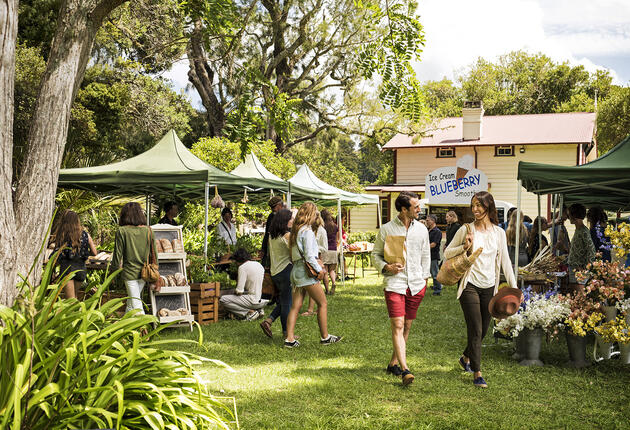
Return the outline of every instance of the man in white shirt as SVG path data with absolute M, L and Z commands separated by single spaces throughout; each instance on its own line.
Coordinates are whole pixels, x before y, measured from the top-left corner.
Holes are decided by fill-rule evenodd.
M 386 370 L 396 376 L 401 376 L 403 385 L 409 385 L 415 378 L 408 368 L 406 360 L 406 345 L 412 322 L 416 318 L 417 310 L 425 294 L 427 281 L 430 274 L 430 250 L 428 229 L 416 219 L 420 212 L 419 196 L 415 193 L 402 191 L 396 200 L 395 206 L 400 215 L 382 226 L 377 236 L 372 254 L 375 267 L 384 275 L 385 297 L 391 324 L 393 345 L 393 354 Z
M 216 230 L 217 234 L 222 238 L 223 238 L 227 245 L 232 246 L 236 245 L 236 230 L 235 226 L 232 222 L 233 215 L 231 209 L 225 207 L 221 213 L 222 221 L 217 225 Z
M 262 265 L 255 261 L 251 261 L 251 257 L 245 249 L 239 247 L 232 256 L 238 265 L 238 277 L 236 290 L 234 295 L 221 296 L 220 302 L 224 305 L 225 309 L 239 317 L 251 321 L 264 314 L 263 308 L 269 301 L 261 298 L 262 288 L 264 273 L 264 269 Z

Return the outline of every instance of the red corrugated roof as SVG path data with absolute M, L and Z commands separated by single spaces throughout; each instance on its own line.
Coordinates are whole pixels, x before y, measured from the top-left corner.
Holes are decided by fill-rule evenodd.
M 416 147 L 461 146 L 535 144 L 590 143 L 593 136 L 596 117 L 596 113 L 573 113 L 514 115 L 486 116 L 482 117 L 482 134 L 480 140 L 462 141 L 462 117 L 453 117 L 442 119 L 434 131 L 428 132 L 432 135 L 422 138 L 418 138 L 414 145 L 412 136 L 397 133 L 382 149 L 392 149 Z

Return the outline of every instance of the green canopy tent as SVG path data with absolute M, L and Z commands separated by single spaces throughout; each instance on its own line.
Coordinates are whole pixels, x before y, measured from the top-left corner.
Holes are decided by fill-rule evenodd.
M 170 130 L 158 143 L 145 152 L 129 159 L 107 165 L 81 168 L 61 169 L 58 182 L 59 187 L 69 189 L 81 189 L 96 192 L 123 195 L 146 195 L 148 204 L 148 196 L 152 194 L 175 194 L 184 198 L 198 198 L 204 195 L 206 204 L 206 227 L 208 223 L 208 211 L 209 189 L 213 185 L 223 196 L 239 196 L 247 189 L 252 190 L 269 189 L 275 187 L 275 182 L 262 178 L 245 178 L 226 173 L 196 157 L 181 142 L 174 131 Z M 207 227 L 203 254 L 207 256 Z
M 521 191 L 523 187 L 528 191 L 538 195 L 538 211 L 540 216 L 540 194 L 559 194 L 559 207 L 565 202 L 570 203 L 581 203 L 587 205 L 598 205 L 605 209 L 617 211 L 630 209 L 630 135 L 610 151 L 593 161 L 579 166 L 564 166 L 525 162 L 519 162 L 517 179 L 519 184 L 517 195 L 517 226 L 520 221 L 520 211 Z M 515 259 L 516 265 L 515 273 L 518 273 L 518 251 L 519 237 L 517 228 L 516 233 Z M 555 219 L 551 222 L 555 227 Z
M 333 194 L 333 197 L 317 202 L 325 205 L 326 200 L 332 202 L 336 201 L 338 209 L 338 225 L 341 229 L 341 208 L 342 204 L 354 206 L 359 205 L 376 204 L 378 208 L 379 200 L 378 196 L 374 195 L 355 193 L 345 191 L 328 184 L 317 177 L 306 164 L 302 164 L 294 176 L 287 181 L 293 186 L 318 190 L 322 192 Z M 344 267 L 342 263 L 341 268 L 342 283 L 345 278 Z M 341 261 L 343 261 L 343 248 L 341 248 Z M 378 215 L 380 219 L 380 210 L 377 210 Z
M 296 185 L 284 180 L 267 170 L 263 164 L 259 160 L 254 153 L 249 153 L 241 164 L 231 171 L 231 174 L 241 177 L 256 179 L 264 179 L 268 181 L 272 181 L 277 185 L 273 188 L 282 191 L 286 193 L 288 206 L 291 207 L 291 200 L 293 195 L 297 196 L 301 198 L 317 200 L 324 199 L 332 199 L 336 200 L 337 196 L 337 192 L 327 192 L 323 190 Z
M 572 203 L 580 202 L 589 205 L 598 205 L 610 210 L 626 210 L 630 208 L 630 135 L 604 155 L 589 163 L 578 166 L 562 166 L 536 163 L 520 162 L 518 168 L 518 180 L 522 181 L 522 185 L 526 190 L 539 195 L 544 194 L 561 194 L 565 202 Z

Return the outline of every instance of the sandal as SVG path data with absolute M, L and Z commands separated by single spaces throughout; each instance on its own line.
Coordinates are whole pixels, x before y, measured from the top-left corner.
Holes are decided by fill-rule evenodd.
M 265 320 L 259 324 L 265 334 L 266 335 L 270 338 L 274 337 L 273 336 L 271 328 L 271 324 L 266 320 Z
M 316 312 L 312 311 L 306 311 L 300 314 L 302 316 L 309 317 L 307 316 L 312 316 L 316 314 Z

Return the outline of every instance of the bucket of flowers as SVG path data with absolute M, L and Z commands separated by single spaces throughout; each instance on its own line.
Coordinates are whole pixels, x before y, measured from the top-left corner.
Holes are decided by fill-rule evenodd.
M 630 252 L 630 225 L 626 223 L 621 223 L 616 226 L 612 225 L 607 226 L 605 232 L 606 236 L 610 239 L 612 249 L 611 250 L 614 257 L 619 261 L 623 261 Z
M 571 311 L 568 302 L 557 295 L 557 290 L 548 291 L 544 293 L 536 293 L 529 287 L 523 291 L 524 299 L 517 313 L 496 323 L 494 330 L 516 339 L 517 350 L 513 357 L 520 361 L 520 365 L 544 365 L 539 358 L 543 335 L 553 336 L 557 334 L 559 324 L 565 320 Z
M 594 328 L 595 332 L 601 339 L 604 342 L 611 345 L 615 343 L 619 344 L 621 362 L 625 364 L 630 364 L 630 335 L 628 331 L 628 325 L 624 316 L 620 316 L 615 319 L 604 323 Z M 594 356 L 597 361 L 608 357 L 600 357 Z
M 584 289 L 559 298 L 569 304 L 570 312 L 564 322 L 567 343 L 570 361 L 568 364 L 571 367 L 579 368 L 588 366 L 590 364 L 586 360 L 586 335 L 593 332 L 595 328 L 604 317 L 599 302 L 594 302 Z

